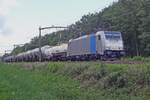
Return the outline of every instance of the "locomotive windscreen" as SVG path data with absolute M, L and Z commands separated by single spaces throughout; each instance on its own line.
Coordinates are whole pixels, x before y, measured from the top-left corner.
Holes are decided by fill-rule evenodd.
M 105 36 L 107 40 L 120 40 L 121 38 L 121 33 L 119 32 L 105 32 Z

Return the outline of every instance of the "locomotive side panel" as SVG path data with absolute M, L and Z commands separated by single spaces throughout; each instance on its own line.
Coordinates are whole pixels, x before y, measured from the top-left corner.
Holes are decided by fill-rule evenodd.
M 89 54 L 90 53 L 90 49 L 88 36 L 82 36 L 84 37 L 80 37 L 80 38 L 69 41 L 68 48 L 68 54 L 66 55 L 70 56 L 74 56 L 79 55 Z

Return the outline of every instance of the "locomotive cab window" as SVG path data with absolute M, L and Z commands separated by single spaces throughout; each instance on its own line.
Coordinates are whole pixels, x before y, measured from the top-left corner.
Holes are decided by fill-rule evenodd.
M 101 40 L 101 36 L 99 34 L 98 36 L 98 40 Z
M 109 40 L 117 40 L 117 41 L 121 39 L 121 33 L 117 32 L 106 32 L 105 35 L 106 39 Z

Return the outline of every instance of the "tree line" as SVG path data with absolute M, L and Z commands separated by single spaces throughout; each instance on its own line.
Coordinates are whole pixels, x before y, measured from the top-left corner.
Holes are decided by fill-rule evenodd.
M 149 56 L 150 54 L 150 0 L 119 0 L 108 7 L 104 8 L 102 11 L 94 13 L 90 13 L 84 16 L 74 24 L 70 25 L 68 29 L 48 34 L 42 37 L 42 46 L 47 45 L 52 45 L 50 46 L 57 45 L 58 43 L 67 42 L 72 38 L 76 38 L 83 35 L 102 30 L 103 31 L 118 31 L 122 32 L 125 48 L 126 54 L 129 56 Z M 34 37 L 31 41 L 30 43 L 26 43 L 25 45 L 21 47 L 17 47 L 13 50 L 12 54 L 16 54 L 22 52 L 33 49 L 38 47 L 38 37 Z M 60 35 L 61 33 L 61 37 L 60 39 Z

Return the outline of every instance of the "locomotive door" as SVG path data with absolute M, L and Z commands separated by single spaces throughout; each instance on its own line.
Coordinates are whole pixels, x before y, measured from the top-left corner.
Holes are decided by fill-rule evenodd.
M 97 35 L 97 40 L 96 38 L 97 42 L 96 40 L 97 53 L 102 55 L 103 54 L 103 50 L 102 41 L 101 35 Z

